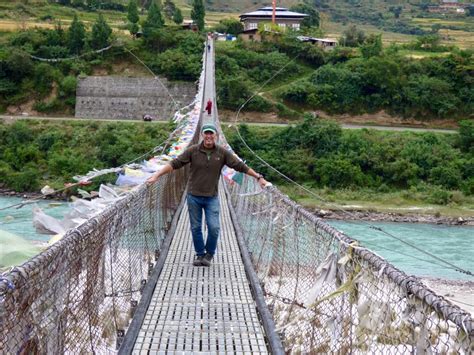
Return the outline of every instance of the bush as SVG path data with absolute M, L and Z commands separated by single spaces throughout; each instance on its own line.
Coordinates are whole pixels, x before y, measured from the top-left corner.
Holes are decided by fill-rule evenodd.
M 18 85 L 6 78 L 0 78 L 0 95 L 4 95 L 7 96 L 16 93 L 18 89 Z
M 250 111 L 267 112 L 271 112 L 273 108 L 273 104 L 263 97 L 258 95 L 255 95 L 247 104 L 244 108 L 244 110 Z
M 55 152 L 51 154 L 48 159 L 48 164 L 50 168 L 51 173 L 57 175 L 72 175 L 85 173 L 90 167 L 89 161 L 86 157 L 79 154 L 73 150 L 68 148 L 61 152 Z
M 450 202 L 451 198 L 451 194 L 447 191 L 441 188 L 437 187 L 435 187 L 431 192 L 428 197 L 428 202 L 440 205 L 446 205 Z
M 8 176 L 6 177 L 7 185 L 14 190 L 18 192 L 32 191 L 36 191 L 39 187 L 39 178 L 36 169 L 32 167 L 28 166 L 23 169 L 22 171 L 18 172 L 10 172 Z
M 35 68 L 34 76 L 35 88 L 36 92 L 38 93 L 41 98 L 47 95 L 51 92 L 53 81 L 54 83 L 57 74 L 52 66 L 46 63 L 39 63 Z
M 405 159 L 402 158 L 392 162 L 387 163 L 385 173 L 388 181 L 389 181 L 396 186 L 401 187 L 408 187 L 415 184 L 418 179 L 420 168 L 415 164 Z
M 333 121 L 317 119 L 311 116 L 306 116 L 303 123 L 295 126 L 296 127 L 289 127 L 276 136 L 277 139 L 289 149 L 293 149 L 299 147 L 310 149 L 316 157 L 320 157 L 328 155 L 338 150 L 341 142 L 342 133 L 342 129 L 337 123 Z
M 359 166 L 354 165 L 348 160 L 340 157 L 335 159 L 320 159 L 317 161 L 314 175 L 316 179 L 320 182 L 321 186 L 336 188 L 348 187 L 352 186 L 361 187 L 365 185 L 363 174 Z
M 296 119 L 301 117 L 301 116 L 298 112 L 293 110 L 289 108 L 285 105 L 279 102 L 275 105 L 279 116 L 282 117 L 290 119 Z
M 218 102 L 219 106 L 235 109 L 239 108 L 252 94 L 249 82 L 241 77 L 230 77 L 226 79 L 223 79 L 217 87 L 217 92 Z
M 6 73 L 8 79 L 18 83 L 31 74 L 34 68 L 33 63 L 29 56 L 26 52 L 17 49 L 13 49 L 6 59 L 4 64 L 6 68 L 4 70 Z
M 159 55 L 153 67 L 159 69 L 157 70 L 171 80 L 177 80 L 194 81 L 198 79 L 201 72 L 201 57 L 194 55 L 188 55 L 179 49 L 169 49 Z
M 315 91 L 309 82 L 303 81 L 299 81 L 292 84 L 282 91 L 280 95 L 283 99 L 294 103 L 301 104 L 307 104 L 309 94 L 313 93 Z
M 432 169 L 430 173 L 429 181 L 434 184 L 442 186 L 449 189 L 459 189 L 462 179 L 461 173 L 459 169 L 455 166 L 447 164 L 447 165 L 439 166 Z
M 220 20 L 218 24 L 214 27 L 215 32 L 226 33 L 237 35 L 244 31 L 242 30 L 244 29 L 242 24 L 239 20 L 232 18 L 228 19 L 224 19 Z
M 34 110 L 44 113 L 50 113 L 62 111 L 64 108 L 64 103 L 60 100 L 56 98 L 56 99 L 53 100 L 48 102 L 44 102 L 40 101 L 35 103 L 33 106 Z
M 63 46 L 57 45 L 51 46 L 43 45 L 39 47 L 39 48 L 35 54 L 39 57 L 44 58 L 65 58 L 69 57 L 69 50 Z
M 426 75 L 420 75 L 416 76 L 412 76 L 409 80 L 403 91 L 404 98 L 408 106 L 420 116 L 426 116 L 432 114 L 438 117 L 445 117 L 453 113 L 458 107 L 460 102 L 455 93 L 452 86 L 444 80 L 437 78 L 430 77 Z
M 346 68 L 331 66 L 323 66 L 316 71 L 312 76 L 310 81 L 314 86 L 314 93 L 309 96 L 308 103 L 314 107 L 326 110 L 326 111 L 339 113 L 346 112 L 353 112 L 357 113 L 359 110 L 361 97 L 363 97 L 361 87 L 361 77 L 359 73 L 350 70 Z
M 149 35 L 144 39 L 144 42 L 147 47 L 153 51 L 162 52 L 170 48 L 175 46 L 176 40 L 175 34 L 170 31 L 163 29 L 157 29 L 150 31 Z
M 466 180 L 461 183 L 461 189 L 465 194 L 469 196 L 473 196 L 474 194 L 474 177 L 470 177 L 470 178 Z
M 474 120 L 464 120 L 459 122 L 459 129 L 458 144 L 462 151 L 474 153 Z
M 57 131 L 48 132 L 45 132 L 39 135 L 37 139 L 36 140 L 37 144 L 40 151 L 46 152 L 55 145 L 57 141 L 58 143 L 62 137 L 62 135 Z
M 64 97 L 75 96 L 76 92 L 77 82 L 77 80 L 75 76 L 66 76 L 61 82 L 59 86 L 59 91 L 58 96 L 60 97 Z

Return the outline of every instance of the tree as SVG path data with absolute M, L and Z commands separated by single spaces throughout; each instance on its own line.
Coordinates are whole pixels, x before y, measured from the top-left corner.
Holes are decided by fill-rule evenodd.
M 353 25 L 343 31 L 343 35 L 339 41 L 340 44 L 344 46 L 351 47 L 356 47 L 364 43 L 366 37 L 364 32 L 356 27 L 357 26 Z
M 310 94 L 308 98 L 308 103 L 316 108 L 323 108 L 330 112 L 356 112 L 358 107 L 363 99 L 361 88 L 361 75 L 350 68 L 339 66 L 325 65 L 315 71 L 310 80 L 314 86 L 314 93 Z
M 178 8 L 176 8 L 172 18 L 175 23 L 179 25 L 180 24 L 183 22 L 183 18 L 181 10 Z
M 192 55 L 188 55 L 178 49 L 170 49 L 161 54 L 160 55 L 157 62 L 160 68 L 160 72 L 166 75 L 166 77 L 172 80 L 183 80 L 192 81 L 197 79 L 201 71 L 201 65 L 199 60 L 200 56 Z
M 84 3 L 83 0 L 72 0 L 71 3 L 72 6 L 75 7 L 84 7 Z
M 7 80 L 19 83 L 26 77 L 30 75 L 34 68 L 33 62 L 27 52 L 14 48 L 9 54 L 5 61 L 0 61 L 0 73 L 4 71 L 3 75 L 6 74 Z
M 436 34 L 440 32 L 438 31 L 442 28 L 441 24 L 437 23 L 431 26 L 431 32 L 432 34 Z
M 100 14 L 97 20 L 94 24 L 92 29 L 91 42 L 91 47 L 94 49 L 99 49 L 107 47 L 109 44 L 109 38 L 112 33 L 112 30 L 105 20 L 102 14 Z
M 441 36 L 439 34 L 435 33 L 434 34 L 430 34 L 418 37 L 416 43 L 416 47 L 420 49 L 435 50 L 439 45 L 441 40 Z
M 473 152 L 474 154 L 474 121 L 473 121 L 464 120 L 459 122 L 459 132 L 458 143 L 462 151 L 467 152 Z
M 136 1 L 137 0 L 130 0 L 128 5 L 128 9 L 127 18 L 129 22 L 129 29 L 131 34 L 135 36 L 136 34 L 139 30 L 139 26 L 138 24 L 139 20 L 138 7 Z
M 205 22 L 204 20 L 205 16 L 205 10 L 204 5 L 202 0 L 193 0 L 193 7 L 191 13 L 191 18 L 193 21 L 198 27 L 200 31 L 204 30 Z
M 363 185 L 364 177 L 362 172 L 359 166 L 353 164 L 348 160 L 343 157 L 333 157 L 329 158 L 317 159 L 314 173 L 316 180 L 319 180 L 321 186 L 326 186 L 334 188 L 339 188 L 351 186 L 359 186 Z
M 368 37 L 366 41 L 360 48 L 363 57 L 367 59 L 375 56 L 379 56 L 382 52 L 382 36 L 381 34 L 377 35 L 373 34 Z
M 309 5 L 305 3 L 301 3 L 293 6 L 290 9 L 291 11 L 303 13 L 309 15 L 309 16 L 304 19 L 301 24 L 302 27 L 319 27 L 320 23 L 320 15 L 316 8 Z
M 88 8 L 92 11 L 94 11 L 101 8 L 102 2 L 101 0 L 88 0 L 87 3 Z
M 333 121 L 317 119 L 310 115 L 306 115 L 303 122 L 293 127 L 290 126 L 281 132 L 282 142 L 284 139 L 289 150 L 299 147 L 311 150 L 315 156 L 320 157 L 326 156 L 333 152 L 337 151 L 340 145 L 342 136 L 342 129 L 339 124 Z
M 49 31 L 46 33 L 46 37 L 47 45 L 50 46 L 64 46 L 66 41 L 66 36 L 65 32 L 62 27 L 60 22 L 56 23 L 55 28 L 53 31 Z
M 140 0 L 140 3 L 141 7 L 146 9 L 149 10 L 152 4 L 156 1 L 159 3 L 157 4 L 161 9 L 161 0 Z
M 34 72 L 34 76 L 33 74 L 35 87 L 36 92 L 43 96 L 49 94 L 52 88 L 52 85 L 55 79 L 55 72 L 53 68 L 49 64 L 42 62 L 36 66 Z
M 75 14 L 72 22 L 69 28 L 67 37 L 68 39 L 68 47 L 71 53 L 76 54 L 80 53 L 84 47 L 85 41 L 85 28 L 83 23 L 78 19 L 77 14 Z
M 395 18 L 399 19 L 401 12 L 402 14 L 403 7 L 401 6 L 390 6 L 389 9 L 389 11 L 393 13 Z
M 218 25 L 216 25 L 215 29 L 217 32 L 224 33 L 229 33 L 235 35 L 237 35 L 242 32 L 244 28 L 242 23 L 239 20 L 230 18 L 228 19 L 224 19 L 220 20 Z
M 436 185 L 440 185 L 446 188 L 451 189 L 458 189 L 462 181 L 461 173 L 459 169 L 455 164 L 451 163 L 447 163 L 440 166 L 433 168 L 430 172 L 429 181 Z
M 146 20 L 143 26 L 143 29 L 144 37 L 148 37 L 155 30 L 157 30 L 163 27 L 164 27 L 164 20 L 162 16 L 161 11 L 159 4 L 155 1 L 152 1 L 152 3 L 148 11 L 148 15 Z
M 440 78 L 427 76 L 428 75 L 412 75 L 403 89 L 402 95 L 404 96 L 405 103 L 402 104 L 406 107 L 410 107 L 420 115 L 434 115 L 438 117 L 445 117 L 454 112 L 455 112 L 460 103 L 460 100 L 456 95 L 451 84 Z
M 171 19 L 174 15 L 176 11 L 176 6 L 172 0 L 165 0 L 163 7 L 163 11 L 166 18 Z
M 144 40 L 146 47 L 155 51 L 162 52 L 176 44 L 175 37 L 175 33 L 168 31 L 165 29 L 155 29 L 149 33 L 145 36 Z

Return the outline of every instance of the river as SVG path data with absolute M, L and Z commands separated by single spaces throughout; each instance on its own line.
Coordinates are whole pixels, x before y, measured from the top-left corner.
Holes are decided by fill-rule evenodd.
M 329 223 L 349 236 L 360 241 L 362 245 L 372 250 L 389 261 L 398 268 L 407 273 L 422 277 L 431 277 L 455 280 L 467 280 L 474 281 L 474 277 L 455 271 L 448 266 L 424 253 L 402 242 L 405 241 L 450 263 L 474 273 L 474 226 L 454 226 L 414 223 L 372 222 L 336 221 L 330 221 Z M 379 231 L 370 228 L 369 224 L 381 228 L 396 238 L 391 237 Z
M 383 229 L 397 237 L 413 244 L 420 248 L 464 269 L 474 271 L 474 227 L 434 225 L 430 224 L 402 223 L 382 223 L 378 222 L 371 224 Z M 328 221 L 331 225 L 344 232 L 351 237 L 360 241 L 362 245 L 368 247 L 406 273 L 424 277 L 432 277 L 456 280 L 469 280 L 474 281 L 473 277 L 458 272 L 448 268 L 440 262 L 414 249 L 399 241 L 370 228 L 366 222 L 356 222 Z M 44 249 L 51 236 L 37 234 L 32 223 L 32 211 L 33 205 L 28 205 L 20 209 L 9 209 L 0 211 L 0 265 L 7 266 L 20 263 Z M 61 218 L 68 209 L 67 203 L 53 203 L 49 201 L 41 201 L 38 205 L 48 214 L 54 217 Z M 21 198 L 13 197 L 0 197 L 0 208 L 21 202 Z

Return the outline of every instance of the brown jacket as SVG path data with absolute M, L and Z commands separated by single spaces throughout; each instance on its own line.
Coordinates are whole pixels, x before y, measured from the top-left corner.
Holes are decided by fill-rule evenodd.
M 234 169 L 240 172 L 247 173 L 249 167 L 229 151 L 219 145 L 215 145 L 211 152 L 209 159 L 202 143 L 191 146 L 187 149 L 179 156 L 170 163 L 173 169 L 178 169 L 191 162 L 190 178 L 189 181 L 189 193 L 196 196 L 206 196 L 208 197 L 217 195 L 218 183 L 221 171 L 224 165 Z

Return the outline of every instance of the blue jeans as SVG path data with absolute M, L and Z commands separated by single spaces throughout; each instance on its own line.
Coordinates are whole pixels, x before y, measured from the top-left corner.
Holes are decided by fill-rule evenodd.
M 194 247 L 197 255 L 199 256 L 203 256 L 207 253 L 211 255 L 214 255 L 216 251 L 220 228 L 219 215 L 220 209 L 218 196 L 210 197 L 195 196 L 191 194 L 187 194 L 187 201 Z M 204 209 L 206 222 L 208 230 L 208 236 L 205 244 L 202 231 L 202 215 Z

